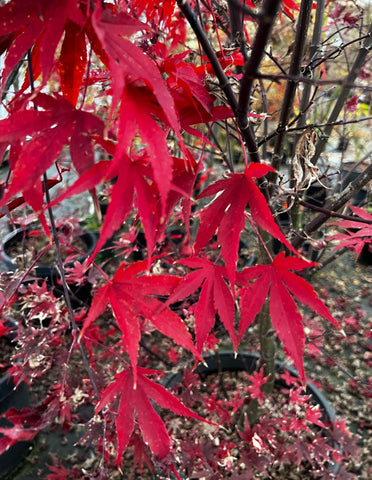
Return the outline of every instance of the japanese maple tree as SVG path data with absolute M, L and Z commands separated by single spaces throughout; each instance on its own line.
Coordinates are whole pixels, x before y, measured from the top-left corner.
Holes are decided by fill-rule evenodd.
M 17 218 L 19 208 L 26 204 L 57 251 L 58 283 L 63 296 L 55 299 L 48 285 L 23 283 L 32 268 L 6 279 L 0 298 L 4 319 L 16 304 L 25 312 L 24 324 L 19 327 L 18 342 L 22 346 L 10 370 L 16 382 L 38 378 L 53 364 L 64 370 L 42 403 L 28 410 L 6 412 L 14 427 L 1 429 L 0 454 L 19 439 L 29 440 L 57 418 L 68 424 L 77 390 L 95 404 L 95 415 L 90 421 L 88 432 L 103 451 L 104 464 L 110 464 L 110 452 L 119 468 L 128 445 L 134 448 L 134 463 L 151 465 L 150 458 L 165 472 L 179 477 L 171 428 L 161 417 L 163 410 L 219 428 L 161 385 L 161 377 L 172 368 L 203 362 L 203 354 L 221 339 L 238 352 L 252 325 L 258 323 L 263 367 L 245 393 L 262 402 L 270 392 L 264 384 L 275 375 L 273 363 L 277 338 L 305 386 L 303 307 L 327 320 L 327 328 L 343 329 L 303 273 L 319 265 L 306 256 L 305 243 L 315 245 L 319 230 L 344 228 L 326 241 L 342 241 L 332 249 L 345 247 L 360 252 L 364 244 L 371 244 L 371 217 L 364 205 L 348 206 L 356 192 L 366 188 L 372 177 L 372 165 L 361 158 L 358 178 L 340 188 L 324 148 L 340 124 L 343 130 L 370 119 L 362 108 L 371 72 L 367 57 L 372 45 L 371 32 L 355 2 L 332 2 L 304 0 L 221 1 L 165 0 L 6 0 L 0 2 L 1 95 L 4 114 L 0 121 L 0 157 L 8 165 L 0 191 L 1 216 Z M 94 250 L 81 265 L 62 264 L 53 207 L 86 192 L 98 210 L 98 192 L 109 187 L 109 202 Z M 81 308 L 73 307 L 69 283 L 91 284 L 92 300 Z M 100 254 L 111 243 L 118 244 L 130 237 L 132 245 L 108 267 Z M 266 434 L 245 421 L 238 433 L 243 440 Z M 310 187 L 323 186 L 328 198 L 322 206 L 311 201 Z M 70 379 L 69 364 L 79 355 L 80 387 Z M 338 72 L 332 63 L 340 52 L 348 59 L 348 72 Z M 37 332 L 30 316 L 42 313 L 51 323 Z M 50 196 L 51 187 L 63 185 L 67 172 L 75 171 L 76 181 Z M 255 247 L 249 262 L 239 265 L 246 239 Z M 324 428 L 318 414 L 306 403 L 306 419 Z M 236 469 L 231 478 L 253 479 L 252 467 L 240 475 Z M 331 40 L 336 35 L 345 36 L 341 46 Z M 330 93 L 329 85 L 339 85 L 336 96 Z M 260 457 L 249 458 L 259 469 Z M 302 451 L 302 459 L 311 459 L 311 453 Z M 59 478 L 56 466 L 49 478 Z M 145 245 L 135 246 L 141 235 Z M 152 337 L 156 339 L 150 348 L 146 342 Z M 274 430 L 270 418 L 266 431 Z M 2 319 L 0 333 L 7 332 Z M 244 399 L 235 399 L 244 409 Z

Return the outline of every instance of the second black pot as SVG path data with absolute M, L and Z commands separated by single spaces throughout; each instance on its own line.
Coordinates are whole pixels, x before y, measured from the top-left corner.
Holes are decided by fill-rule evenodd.
M 6 373 L 0 377 L 0 428 L 8 428 L 12 426 L 11 422 L 3 418 L 3 414 L 11 408 L 19 410 L 30 406 L 29 393 L 29 389 L 25 382 L 21 382 L 16 389 L 14 383 L 7 373 Z M 7 451 L 0 455 L 0 478 L 3 478 L 16 468 L 23 459 L 30 451 L 30 442 L 20 441 L 11 446 Z M 14 331 L 18 326 L 17 322 L 12 319 L 7 319 L 6 324 L 10 329 L 4 336 L 11 343 L 14 339 Z
M 7 235 L 5 237 L 2 243 L 2 256 L 7 266 L 11 271 L 15 271 L 17 269 L 17 265 L 12 257 L 7 254 L 11 245 L 20 241 L 24 238 L 26 238 L 29 231 L 29 227 L 23 227 L 13 231 Z M 45 265 L 38 265 L 34 268 L 37 277 L 50 279 L 58 275 L 58 270 L 56 266 L 47 264 Z M 86 246 L 86 255 L 89 256 L 93 251 L 97 242 L 97 238 L 92 232 L 85 230 L 82 236 L 80 237 Z M 81 263 L 85 260 L 86 256 L 78 256 L 76 260 Z

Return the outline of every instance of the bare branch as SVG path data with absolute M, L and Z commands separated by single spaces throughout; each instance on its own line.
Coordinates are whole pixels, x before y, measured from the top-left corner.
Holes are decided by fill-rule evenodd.
M 356 58 L 350 72 L 347 77 L 344 85 L 339 95 L 331 113 L 321 138 L 319 140 L 316 147 L 316 151 L 312 159 L 312 163 L 316 164 L 325 147 L 331 133 L 333 129 L 334 123 L 337 119 L 348 98 L 349 92 L 351 87 L 347 86 L 348 85 L 353 84 L 359 73 L 365 61 L 368 54 L 372 47 L 372 23 L 369 28 L 368 37 L 365 41 Z
M 327 213 L 323 212 L 321 213 L 310 222 L 309 222 L 292 242 L 294 248 L 298 249 L 311 233 L 318 230 L 331 216 L 329 212 L 336 212 L 341 208 L 361 189 L 372 179 L 372 163 L 353 181 L 334 199 L 329 199 L 323 208 L 328 211 Z
M 301 72 L 301 67 L 305 49 L 307 34 L 311 17 L 312 5 L 312 0 L 302 0 L 300 9 L 299 18 L 297 24 L 295 42 L 289 72 L 290 76 L 299 76 Z M 278 130 L 280 132 L 276 139 L 273 158 L 272 166 L 277 169 L 279 167 L 285 133 L 285 127 L 288 123 L 292 111 L 295 94 L 297 88 L 298 82 L 294 80 L 289 80 L 287 84 L 282 105 L 281 113 L 278 125 Z
M 266 0 L 262 8 L 262 15 L 252 49 L 250 57 L 244 68 L 245 72 L 241 84 L 239 100 L 239 104 L 237 112 L 237 121 L 239 128 L 243 131 L 249 128 L 248 113 L 251 94 L 254 80 L 257 76 L 258 70 L 265 52 L 265 49 L 273 27 L 274 22 L 279 11 L 280 5 L 281 4 L 280 0 Z

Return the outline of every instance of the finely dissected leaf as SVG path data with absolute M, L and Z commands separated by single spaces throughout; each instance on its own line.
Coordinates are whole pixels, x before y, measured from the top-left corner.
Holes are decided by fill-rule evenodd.
M 110 283 L 99 289 L 93 301 L 92 306 L 85 320 L 80 335 L 82 336 L 91 323 L 103 312 L 107 304 L 111 304 L 112 311 L 123 334 L 123 341 L 131 361 L 135 384 L 137 373 L 137 361 L 142 319 L 148 320 L 162 333 L 171 338 L 179 345 L 191 351 L 201 358 L 195 348 L 190 334 L 185 324 L 178 315 L 177 315 L 159 300 L 155 295 L 166 295 L 172 292 L 180 281 L 179 277 L 168 275 L 145 275 L 147 262 L 143 261 L 118 270 Z
M 229 335 L 236 350 L 237 348 L 237 343 L 234 324 L 235 314 L 234 300 L 231 292 L 226 282 L 227 273 L 225 268 L 214 264 L 205 258 L 192 257 L 178 262 L 196 269 L 183 278 L 168 299 L 167 304 L 168 305 L 185 298 L 193 293 L 201 286 L 201 290 L 198 303 L 195 309 L 195 324 L 197 347 L 198 351 L 200 352 L 215 322 L 215 317 L 217 312 Z
M 163 458 L 169 453 L 171 444 L 170 439 L 164 424 L 151 403 L 150 399 L 163 408 L 167 408 L 177 414 L 193 418 L 210 423 L 189 409 L 179 400 L 162 386 L 149 379 L 146 375 L 151 375 L 157 371 L 138 368 L 137 373 L 138 377 L 136 382 L 133 368 L 126 370 L 116 375 L 114 381 L 102 393 L 101 399 L 96 408 L 97 413 L 102 410 L 120 396 L 120 400 L 115 423 L 116 424 L 118 445 L 116 462 L 120 464 L 122 455 L 128 444 L 134 428 L 135 413 L 137 413 L 137 420 L 145 442 L 156 456 Z
M 256 315 L 260 310 L 266 299 L 268 292 L 270 292 L 270 314 L 273 325 L 288 354 L 293 360 L 302 380 L 304 380 L 303 360 L 304 336 L 304 331 L 294 298 L 307 306 L 313 311 L 324 317 L 336 327 L 341 328 L 328 309 L 319 298 L 311 285 L 289 270 L 295 270 L 299 271 L 314 265 L 297 257 L 286 257 L 283 251 L 274 260 L 271 265 L 261 265 L 248 268 L 237 274 L 237 284 L 242 286 L 240 304 L 241 302 L 241 317 L 238 335 L 238 341 L 240 341 L 247 328 L 251 325 Z
M 238 250 L 240 234 L 245 224 L 245 210 L 248 203 L 249 205 L 253 221 L 287 246 L 290 250 L 295 251 L 289 243 L 275 222 L 264 196 L 252 179 L 261 177 L 274 169 L 265 165 L 251 163 L 243 174 L 232 174 L 226 179 L 220 180 L 206 188 L 197 198 L 202 198 L 219 194 L 212 203 L 202 210 L 200 217 L 200 224 L 195 243 L 195 248 L 197 252 L 206 245 L 218 229 L 217 239 L 221 247 L 221 253 L 226 265 L 229 280 L 234 283 L 236 264 L 238 257 Z

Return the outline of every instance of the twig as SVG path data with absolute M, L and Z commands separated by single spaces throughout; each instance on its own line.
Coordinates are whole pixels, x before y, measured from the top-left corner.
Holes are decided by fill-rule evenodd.
M 281 80 L 287 81 L 289 80 L 298 83 L 302 83 L 321 86 L 322 85 L 339 85 L 344 86 L 348 88 L 357 88 L 362 89 L 366 91 L 372 91 L 372 86 L 357 84 L 348 81 L 344 79 L 326 79 L 328 80 L 315 79 L 308 76 L 301 75 L 279 74 L 271 74 L 257 73 L 256 77 L 260 79 L 266 80 L 270 80 L 276 83 L 280 84 Z
M 244 23 L 244 15 L 239 7 L 234 0 L 228 0 L 228 8 L 230 15 L 231 41 L 231 46 L 238 45 L 243 56 L 245 63 L 248 59 L 243 27 Z M 241 74 L 241 67 L 237 67 L 237 69 Z M 238 1 L 238 5 L 243 5 Z
M 369 29 L 368 36 L 365 40 L 361 49 L 360 49 L 352 67 L 346 79 L 345 84 L 337 98 L 337 100 L 329 117 L 328 121 L 321 138 L 318 140 L 315 153 L 311 161 L 315 165 L 320 156 L 323 151 L 333 129 L 333 124 L 337 119 L 348 98 L 350 87 L 346 85 L 353 84 L 359 73 L 365 61 L 368 54 L 372 47 L 372 23 Z
M 258 70 L 264 55 L 267 44 L 277 15 L 281 4 L 280 0 L 266 0 L 262 7 L 262 11 L 260 20 L 249 60 L 244 67 L 245 72 L 241 81 L 239 102 L 236 114 L 238 126 L 242 133 L 244 140 L 249 139 L 248 148 L 251 155 L 251 160 L 257 162 L 259 161 L 258 153 L 252 149 L 258 150 L 254 134 L 248 118 L 248 114 L 254 80 L 257 76 Z
M 340 193 L 335 199 L 327 201 L 325 207 L 328 213 L 322 212 L 311 221 L 299 232 L 292 242 L 292 246 L 297 249 L 299 248 L 312 232 L 317 231 L 331 216 L 329 212 L 336 212 L 346 204 L 354 195 L 358 191 L 366 185 L 372 178 L 372 162 L 365 170 Z
M 48 207 L 48 212 L 51 225 L 51 230 L 55 245 L 56 251 L 57 263 L 61 278 L 67 309 L 68 310 L 72 328 L 74 333 L 73 338 L 73 344 L 77 343 L 82 356 L 83 362 L 93 387 L 98 399 L 100 399 L 100 393 L 94 378 L 83 346 L 77 334 L 78 330 L 71 302 L 71 300 L 67 284 L 64 271 L 59 240 L 55 223 L 53 211 L 51 207 Z M 31 91 L 34 91 L 34 81 L 31 57 L 31 51 L 28 50 L 27 58 L 28 66 L 28 72 Z M 46 202 L 50 205 L 50 195 L 48 187 L 48 181 L 47 176 L 44 172 L 43 180 Z
M 205 32 L 205 31 L 200 24 L 195 14 L 187 0 L 177 0 L 177 3 L 180 9 L 185 16 L 194 32 L 204 51 L 209 60 L 219 82 L 221 88 L 225 93 L 227 100 L 234 112 L 237 108 L 237 101 L 231 85 Z
M 314 205 L 305 201 L 300 200 L 298 203 L 303 206 L 314 211 L 316 211 L 327 214 L 331 217 L 342 218 L 340 219 L 348 220 L 360 223 L 364 223 L 369 225 L 372 224 L 372 220 L 369 220 L 355 216 L 350 215 L 346 215 L 337 213 L 325 208 Z
M 305 49 L 307 34 L 310 22 L 312 7 L 312 0 L 302 0 L 297 24 L 295 42 L 289 71 L 289 75 L 295 77 L 299 76 L 301 72 L 301 67 Z M 276 169 L 278 169 L 280 164 L 286 128 L 293 108 L 293 104 L 298 83 L 298 81 L 290 79 L 287 84 L 282 105 L 280 117 L 277 130 L 280 132 L 276 138 L 272 161 L 272 166 Z M 275 174 L 269 177 L 275 180 Z
M 238 106 L 238 102 L 228 79 L 207 36 L 205 31 L 200 24 L 196 16 L 187 0 L 177 0 L 177 3 L 180 9 L 185 16 L 194 32 L 204 51 L 210 62 L 216 76 L 219 82 L 220 87 L 226 95 L 227 100 L 235 115 L 237 117 Z M 252 161 L 256 162 L 260 161 L 254 136 L 251 128 L 242 129 L 242 135 L 248 149 L 249 154 Z M 277 2 L 281 0 L 274 0 Z
M 321 37 L 324 15 L 325 4 L 325 0 L 317 0 L 316 7 L 316 16 L 315 20 L 312 40 L 312 44 L 309 55 L 310 59 L 317 58 L 321 41 Z M 305 112 L 309 104 L 310 95 L 311 91 L 311 83 L 305 83 L 302 95 L 300 107 L 300 112 Z M 306 123 L 306 115 L 304 114 L 298 119 L 297 127 L 304 127 Z M 310 71 L 310 77 L 312 77 L 312 71 Z M 307 72 L 307 69 L 304 71 Z
M 369 388 L 369 383 L 365 381 L 360 380 L 357 378 L 351 373 L 336 359 L 328 353 L 326 349 L 322 346 L 317 345 L 313 340 L 309 340 L 310 345 L 311 344 L 323 353 L 328 359 L 332 361 L 334 365 L 338 367 L 338 369 L 357 384 L 358 384 L 364 387 L 368 392 L 372 392 L 372 388 Z
M 353 44 L 369 38 L 371 34 L 367 32 L 367 34 L 340 45 L 334 50 L 328 54 L 320 58 L 316 64 L 312 66 L 312 62 L 308 63 L 308 67 L 313 69 L 318 67 L 321 63 L 323 63 L 327 60 L 335 58 L 334 56 L 337 55 L 337 56 L 344 50 L 349 46 Z M 340 29 L 333 34 L 335 35 L 341 31 Z M 329 41 L 329 40 L 333 35 L 324 41 L 326 42 Z M 347 29 L 349 27 L 346 27 L 346 31 Z
M 169 362 L 163 358 L 154 351 L 143 342 L 143 340 L 140 340 L 139 345 L 148 353 L 162 363 L 168 367 L 171 368 L 174 366 Z
M 330 124 L 329 123 L 319 124 L 314 123 L 310 124 L 306 124 L 305 126 L 288 128 L 284 128 L 285 132 L 292 132 L 304 130 L 308 128 L 319 128 L 326 127 L 330 125 L 334 126 L 341 125 L 353 124 L 365 121 L 369 121 L 372 120 L 372 116 L 371 116 L 346 121 L 344 120 L 336 121 Z M 258 144 L 259 148 L 263 144 L 267 142 L 278 135 L 282 131 L 276 130 L 275 131 L 263 138 Z M 289 126 L 296 122 L 290 121 Z
M 312 267 L 310 271 L 308 272 L 310 277 L 323 268 L 328 265 L 347 252 L 351 250 L 347 249 L 349 248 L 343 247 L 338 250 L 337 250 L 330 254 L 330 256 L 325 260 L 321 262 L 322 263 L 315 267 Z

